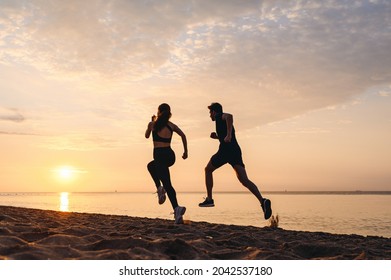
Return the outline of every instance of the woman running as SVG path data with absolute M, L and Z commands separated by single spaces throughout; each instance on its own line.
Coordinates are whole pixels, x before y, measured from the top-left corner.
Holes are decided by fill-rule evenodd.
M 153 155 L 154 160 L 147 165 L 148 171 L 149 171 L 156 186 L 158 195 L 158 200 L 159 204 L 163 204 L 166 199 L 166 192 L 174 210 L 175 224 L 183 224 L 183 216 L 186 210 L 186 207 L 179 206 L 177 201 L 176 192 L 171 183 L 169 167 L 175 163 L 175 154 L 170 145 L 173 133 L 174 131 L 181 137 L 183 145 L 184 151 L 182 158 L 185 159 L 188 157 L 187 142 L 186 136 L 180 128 L 168 120 L 172 117 L 170 106 L 164 102 L 158 108 L 157 117 L 152 115 L 152 121 L 149 123 L 144 137 L 149 138 L 152 131 L 153 144 L 154 148 Z

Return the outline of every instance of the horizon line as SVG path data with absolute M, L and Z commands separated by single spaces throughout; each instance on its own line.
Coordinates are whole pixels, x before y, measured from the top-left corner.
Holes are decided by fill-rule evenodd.
M 384 194 L 391 195 L 391 191 L 380 190 L 368 191 L 357 190 L 353 191 L 344 190 L 338 191 L 326 191 L 322 190 L 320 191 L 291 191 L 285 190 L 283 191 L 264 191 L 261 193 L 268 194 Z M 40 194 L 38 193 L 45 194 L 66 193 L 85 194 L 89 193 L 94 194 L 92 193 L 100 194 L 98 193 L 106 194 L 115 193 L 119 194 L 132 193 L 154 193 L 149 191 L 119 191 L 116 190 L 112 191 L 75 191 L 77 192 L 71 191 L 0 191 L 0 195 L 5 194 Z M 247 191 L 215 191 L 214 194 L 252 194 Z M 185 193 L 204 194 L 204 191 L 177 191 L 177 193 Z

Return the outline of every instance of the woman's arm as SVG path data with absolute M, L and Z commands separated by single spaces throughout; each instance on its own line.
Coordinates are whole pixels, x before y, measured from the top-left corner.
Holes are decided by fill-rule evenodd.
M 152 130 L 153 124 L 153 122 L 150 122 L 147 127 L 145 134 L 145 137 L 148 138 L 149 138 Z
M 174 131 L 181 137 L 183 145 L 184 151 L 182 158 L 185 159 L 188 157 L 188 153 L 187 140 L 186 135 L 184 133 L 177 125 L 173 124 L 173 131 Z
M 156 121 L 156 117 L 154 114 L 151 118 L 151 123 L 150 121 L 147 127 L 147 129 L 145 133 L 145 137 L 148 138 L 150 137 L 151 132 L 153 128 L 154 122 Z

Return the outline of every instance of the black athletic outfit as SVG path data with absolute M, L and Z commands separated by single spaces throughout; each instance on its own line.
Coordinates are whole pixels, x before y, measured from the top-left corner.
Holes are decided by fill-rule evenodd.
M 153 156 L 154 160 L 149 163 L 147 167 L 157 188 L 162 184 L 167 193 L 174 210 L 178 205 L 176 196 L 176 192 L 171 183 L 169 167 L 173 165 L 176 159 L 174 151 L 170 147 L 164 147 L 154 148 L 153 152 Z M 156 131 L 152 131 L 153 141 L 158 142 L 171 143 L 172 133 L 170 138 L 163 138 L 158 135 Z M 173 132 L 172 128 L 168 124 L 166 127 L 172 132 Z
M 222 119 L 222 113 L 220 113 L 215 115 L 216 131 L 217 135 L 220 143 L 219 148 L 216 154 L 211 157 L 211 161 L 214 167 L 218 168 L 222 166 L 228 162 L 233 168 L 236 165 L 245 166 L 242 159 L 242 155 L 240 147 L 236 139 L 234 126 L 232 127 L 231 142 L 227 143 L 223 140 L 227 135 L 227 126 L 226 121 Z

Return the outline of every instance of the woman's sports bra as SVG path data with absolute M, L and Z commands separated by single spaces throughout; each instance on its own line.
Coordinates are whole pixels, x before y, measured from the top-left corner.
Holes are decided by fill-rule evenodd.
M 168 125 L 165 126 L 171 131 L 171 136 L 168 138 L 164 138 L 159 136 L 157 132 L 153 130 L 152 133 L 152 137 L 154 142 L 160 142 L 167 143 L 171 143 L 173 129 Z

